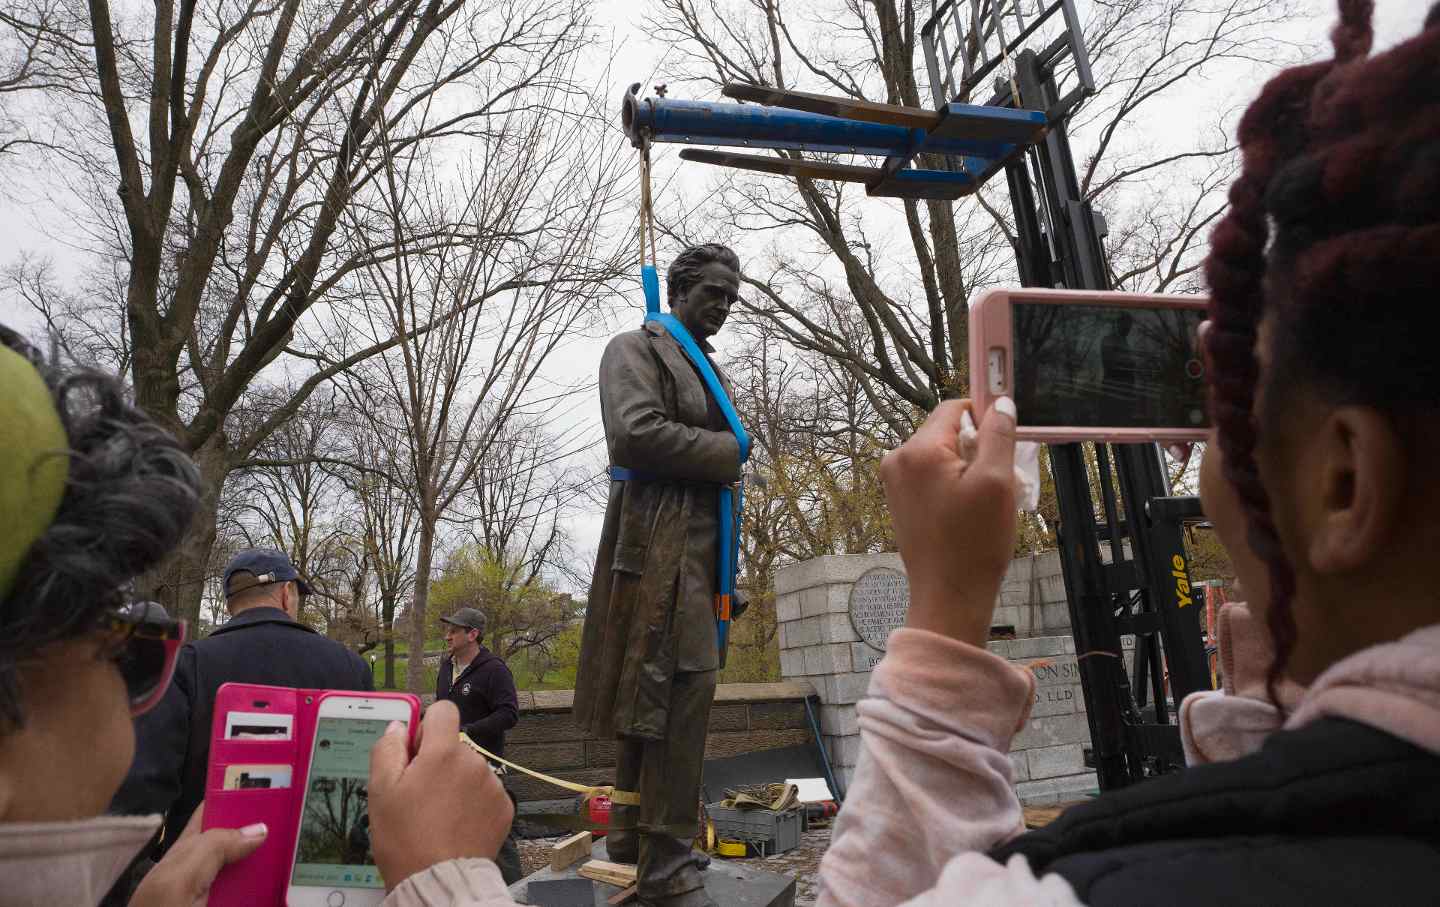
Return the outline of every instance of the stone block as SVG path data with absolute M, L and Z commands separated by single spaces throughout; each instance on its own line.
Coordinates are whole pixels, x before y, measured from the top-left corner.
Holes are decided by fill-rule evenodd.
M 991 626 L 1013 626 L 1020 633 L 1019 621 L 1020 617 L 1019 609 L 1013 606 L 1002 606 L 996 608 L 991 617 Z
M 850 672 L 852 667 L 849 644 L 819 644 L 804 649 L 806 675 L 828 675 Z
M 831 584 L 853 584 L 863 573 L 875 567 L 886 567 L 903 572 L 903 565 L 897 552 L 862 555 L 828 555 L 781 567 L 776 572 L 774 584 L 776 595 L 782 595 L 816 586 Z
M 856 671 L 872 671 L 886 653 L 863 642 L 857 642 L 850 645 L 852 669 Z
M 803 651 L 796 649 L 780 651 L 780 664 L 782 677 L 789 679 L 805 677 L 805 665 Z
M 1075 743 L 1086 744 L 1090 743 L 1090 737 L 1087 716 L 1082 713 L 1067 714 L 1032 718 L 1012 742 L 1012 749 L 1016 750 Z
M 617 765 L 619 741 L 614 739 L 605 740 L 595 739 L 589 739 L 585 741 L 586 761 L 586 768 L 601 768 L 612 767 Z
M 573 706 L 574 690 L 546 690 L 544 691 L 534 691 L 531 695 L 534 710 L 545 711 L 569 712 Z
M 1011 652 L 1010 657 L 1016 659 L 1026 659 L 1041 658 L 1060 655 L 1063 650 L 1063 636 L 1043 636 L 1042 637 L 1020 638 L 1011 641 Z
M 842 584 L 832 584 L 827 587 L 827 613 L 843 615 L 848 623 L 848 618 L 850 602 L 850 594 L 853 588 L 853 583 L 844 583 Z
M 799 594 L 794 592 L 783 595 L 776 596 L 776 619 L 781 622 L 796 620 L 801 617 L 800 608 Z
M 803 649 L 821 644 L 822 640 L 820 631 L 821 625 L 821 618 L 817 616 L 790 622 L 784 625 L 784 639 L 783 648 L 790 649 Z
M 817 616 L 828 612 L 828 586 L 813 586 L 803 590 L 800 594 L 801 618 Z
M 728 732 L 708 735 L 706 745 L 706 759 L 726 758 L 771 749 L 810 744 L 814 737 L 808 729 L 782 729 L 778 730 L 755 730 L 743 732 Z
M 1032 661 L 1029 666 L 1040 686 L 1061 685 L 1072 685 L 1082 681 L 1076 657 L 1067 655 L 1057 655 Z
M 837 782 L 841 788 L 841 794 L 849 790 L 855 775 L 856 767 L 850 766 L 842 766 L 838 767 L 832 767 L 832 772 Z
M 993 654 L 1008 660 L 1010 656 L 1012 640 L 1000 639 L 1002 640 L 989 640 L 986 644 L 987 649 Z
M 822 734 L 829 736 L 841 736 L 859 734 L 858 714 L 854 705 L 820 705 L 819 710 L 819 718 Z
M 1064 636 L 1062 639 L 1062 652 L 1065 654 L 1075 654 L 1075 642 L 1073 636 Z
M 1022 804 L 1029 806 L 1045 806 L 1070 801 L 1082 799 L 1096 791 L 1098 785 L 1094 772 L 1071 776 L 1023 782 L 1016 785 L 1016 793 Z
M 537 771 L 547 772 L 584 767 L 586 760 L 584 741 L 576 740 L 563 742 L 519 744 L 506 747 L 505 757 L 516 763 Z
M 850 620 L 848 612 L 844 613 L 828 613 L 818 618 L 821 641 L 828 643 L 850 643 L 860 640 Z
M 1012 771 L 1012 784 L 1029 780 L 1029 764 L 1025 752 L 1012 752 L 1008 754 L 1011 763 Z
M 1074 713 L 1077 709 L 1074 687 L 1063 685 L 1037 687 L 1031 713 L 1032 718 Z
M 1083 686 L 1077 683 L 1070 687 L 1072 693 L 1072 698 L 1075 703 L 1076 711 L 1083 713 L 1087 710 L 1083 692 Z
M 749 706 L 750 730 L 772 729 L 801 729 L 809 731 L 809 723 L 804 702 L 772 702 L 768 703 L 755 703 Z
M 827 744 L 830 755 L 832 766 L 851 766 L 858 765 L 861 748 L 861 738 L 859 734 L 827 738 Z
M 1027 587 L 1017 588 L 1002 588 L 997 604 L 997 608 L 1003 608 L 1019 610 L 1027 610 L 1037 603 L 1032 600 L 1031 590 Z
M 714 699 L 715 703 L 734 702 L 743 702 L 747 703 L 801 700 L 816 694 L 816 690 L 807 680 L 791 681 L 747 683 L 722 683 L 717 686 Z
M 752 706 L 742 703 L 726 703 L 712 706 L 708 728 L 710 732 L 737 731 L 749 730 L 749 712 Z
M 1069 608 L 1066 602 L 1048 602 L 1041 606 L 1041 628 L 1035 628 L 1037 632 L 1042 631 L 1048 634 L 1063 635 L 1060 631 L 1068 632 L 1071 626 Z
M 1084 773 L 1082 746 L 1078 744 L 1067 744 L 1059 746 L 1034 748 L 1024 751 L 1029 767 L 1029 780 L 1037 780 Z
M 548 743 L 566 740 L 580 740 L 586 736 L 573 721 L 570 714 L 526 714 L 522 715 L 514 728 L 507 732 L 506 739 L 507 745 L 530 743 Z
M 870 672 L 863 672 L 833 675 L 815 679 L 821 691 L 821 702 L 830 705 L 852 704 L 865 697 L 870 678 Z

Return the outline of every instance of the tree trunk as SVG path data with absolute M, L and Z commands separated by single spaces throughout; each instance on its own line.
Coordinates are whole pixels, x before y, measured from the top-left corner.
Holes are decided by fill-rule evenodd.
M 229 470 L 228 457 L 223 434 L 218 433 L 191 454 L 200 474 L 201 494 L 200 505 L 189 531 L 172 554 L 154 569 L 137 580 L 136 591 L 139 596 L 160 602 L 172 616 L 182 617 L 198 628 L 204 591 L 210 570 L 210 558 L 217 534 L 216 524 L 220 494 Z
M 395 685 L 394 675 L 395 651 L 393 634 L 396 603 L 395 596 L 386 594 L 382 602 L 382 637 L 384 641 L 384 660 L 383 689 L 394 689 Z
M 424 692 L 425 668 L 425 648 L 427 624 L 426 616 L 436 520 L 432 515 L 422 513 L 418 542 L 418 555 L 414 594 L 411 607 L 410 649 L 407 682 L 408 691 L 417 695 Z

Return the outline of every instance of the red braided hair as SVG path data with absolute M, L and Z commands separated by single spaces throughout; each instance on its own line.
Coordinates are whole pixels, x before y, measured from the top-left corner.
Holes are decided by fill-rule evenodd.
M 1277 652 L 1268 677 L 1272 699 L 1297 638 L 1291 602 L 1296 577 L 1278 536 L 1254 456 L 1260 433 L 1283 404 L 1286 388 L 1304 386 L 1321 390 L 1333 401 L 1372 405 L 1402 421 L 1416 413 L 1433 411 L 1440 399 L 1440 357 L 1435 352 L 1435 319 L 1430 312 L 1440 281 L 1440 4 L 1431 10 L 1420 36 L 1370 59 L 1372 0 L 1339 0 L 1340 20 L 1333 31 L 1334 60 L 1290 69 L 1272 79 L 1242 117 L 1237 133 L 1244 166 L 1229 195 L 1231 209 L 1213 233 L 1204 271 L 1211 289 L 1210 328 L 1205 341 L 1210 362 L 1210 401 L 1227 480 L 1234 486 L 1248 518 L 1248 542 L 1268 567 L 1271 605 L 1266 616 Z M 1255 411 L 1260 372 L 1255 349 L 1261 320 L 1269 320 L 1269 354 L 1263 412 Z

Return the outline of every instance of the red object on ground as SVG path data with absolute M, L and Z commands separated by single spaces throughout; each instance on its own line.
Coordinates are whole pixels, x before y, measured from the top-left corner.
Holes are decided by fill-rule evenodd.
M 596 827 L 592 833 L 594 838 L 599 838 L 605 835 L 610 822 L 611 804 L 610 798 L 602 795 L 595 795 L 587 801 L 588 814 L 591 824 Z

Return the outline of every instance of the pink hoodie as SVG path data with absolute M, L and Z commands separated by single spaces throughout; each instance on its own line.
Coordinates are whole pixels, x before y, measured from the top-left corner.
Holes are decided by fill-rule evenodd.
M 984 853 L 1023 831 L 1021 807 L 1012 789 L 1008 751 L 1012 738 L 1025 724 L 1033 698 L 1034 677 L 985 650 L 924 631 L 901 629 L 891 635 L 887 655 L 872 675 L 868 698 L 858 705 L 863 748 L 857 771 L 821 867 L 819 907 L 985 905 L 1079 905 L 1073 889 L 1057 875 L 1036 878 L 1021 855 L 1001 866 Z M 1285 726 L 1293 729 L 1330 715 L 1374 726 L 1440 755 L 1440 624 L 1418 630 L 1403 639 L 1361 651 L 1332 666 L 1306 691 L 1290 685 L 1280 695 L 1293 710 Z M 1225 690 L 1188 696 L 1180 711 L 1181 733 L 1190 763 L 1228 760 L 1253 752 L 1280 723 L 1278 710 L 1265 698 L 1263 673 L 1270 660 L 1265 634 L 1242 605 L 1231 604 L 1221 614 L 1221 648 L 1226 667 Z

